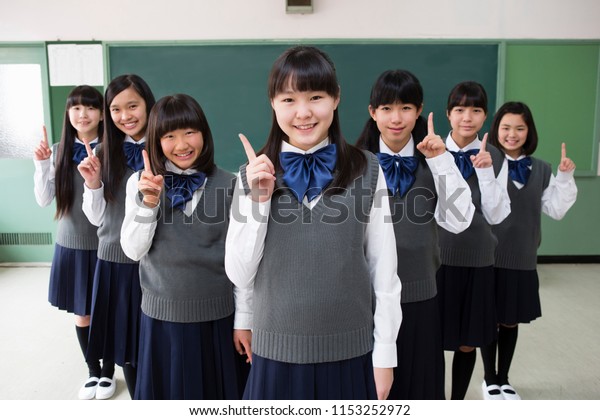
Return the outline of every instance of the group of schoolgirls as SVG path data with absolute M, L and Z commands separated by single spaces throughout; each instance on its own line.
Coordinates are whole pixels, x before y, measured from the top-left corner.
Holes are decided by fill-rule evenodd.
M 50 278 L 49 300 L 52 305 L 75 314 L 77 336 L 90 374 L 78 393 L 81 399 L 108 399 L 115 393 L 115 363 L 121 366 L 132 399 L 444 399 L 444 350 L 454 350 L 451 399 L 464 399 L 475 362 L 474 348 L 480 347 L 486 372 L 482 387 L 486 399 L 518 399 L 507 378 L 519 324 L 541 316 L 536 268 L 541 211 L 559 220 L 575 201 L 574 165 L 564 151 L 556 178 L 547 163 L 531 157 L 538 140 L 530 110 L 523 103 L 507 103 L 496 112 L 489 139 L 478 137 L 488 111 L 484 87 L 474 82 L 459 83 L 449 95 L 447 114 L 452 130 L 445 141 L 434 132 L 433 114 L 423 118 L 423 90 L 416 76 L 405 70 L 385 71 L 374 84 L 368 106 L 370 117 L 354 147 L 343 138 L 339 118 L 340 89 L 333 61 L 321 50 L 307 45 L 287 49 L 274 63 L 267 82 L 273 120 L 266 144 L 257 153 L 244 135 L 239 136 L 248 159 L 236 176 L 215 166 L 213 136 L 201 106 L 191 97 L 180 93 L 156 101 L 147 83 L 137 75 L 121 75 L 110 82 L 104 97 L 90 86 L 78 86 L 68 96 L 61 141 L 50 148 L 46 135 L 35 151 L 35 192 L 38 203 L 46 207 L 56 196 L 58 228 Z

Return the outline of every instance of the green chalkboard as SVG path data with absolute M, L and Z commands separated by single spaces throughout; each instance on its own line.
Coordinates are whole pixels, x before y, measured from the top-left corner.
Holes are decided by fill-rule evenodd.
M 506 57 L 505 97 L 507 101 L 523 101 L 531 108 L 539 138 L 539 146 L 534 155 L 551 163 L 555 172 L 560 161 L 561 143 L 566 142 L 568 155 L 577 165 L 576 175 L 595 175 L 598 156 L 597 149 L 598 135 L 597 131 L 599 79 L 599 57 L 600 45 L 596 43 L 566 44 L 532 43 L 507 44 Z
M 266 92 L 268 73 L 273 62 L 291 43 L 273 43 L 228 45 L 219 44 L 197 45 L 108 45 L 109 79 L 128 72 L 138 74 L 147 81 L 157 98 L 174 93 L 186 93 L 197 99 L 205 111 L 215 138 L 217 163 L 225 169 L 235 171 L 246 159 L 236 134 L 244 132 L 256 148 L 263 145 L 271 125 L 271 111 Z M 349 142 L 354 142 L 368 117 L 367 107 L 371 86 L 380 73 L 388 69 L 408 69 L 419 78 L 425 90 L 424 112 L 434 111 L 437 132 L 444 137 L 450 129 L 444 112 L 449 90 L 457 83 L 466 80 L 476 80 L 483 84 L 488 93 L 490 111 L 495 109 L 497 85 L 498 44 L 441 44 L 434 43 L 412 44 L 384 43 L 312 43 L 328 53 L 336 64 L 342 95 L 340 114 L 344 134 Z M 488 128 L 492 118 L 488 118 L 484 131 Z

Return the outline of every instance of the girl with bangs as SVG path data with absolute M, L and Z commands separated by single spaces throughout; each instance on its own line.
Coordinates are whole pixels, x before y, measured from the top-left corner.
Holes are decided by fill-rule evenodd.
M 503 152 L 505 159 L 500 177 L 507 186 L 512 208 L 511 214 L 501 223 L 491 228 L 498 239 L 495 262 L 496 284 L 496 302 L 498 318 L 498 339 L 481 348 L 484 370 L 484 394 L 499 396 L 506 400 L 517 400 L 521 398 L 509 382 L 508 375 L 517 342 L 519 323 L 529 323 L 542 315 L 539 291 L 539 280 L 537 270 L 537 249 L 541 241 L 541 216 L 543 212 L 555 220 L 561 220 L 576 201 L 577 191 L 574 176 L 575 164 L 567 155 L 565 142 L 561 146 L 561 157 L 556 177 L 552 173 L 552 169 L 549 163 L 532 156 L 538 146 L 538 135 L 530 108 L 522 102 L 507 102 L 499 108 L 493 119 L 489 141 Z
M 87 352 L 92 301 L 93 277 L 97 259 L 98 238 L 96 232 L 97 228 L 89 222 L 82 211 L 83 180 L 77 171 L 77 166 L 86 155 L 86 145 L 94 149 L 103 135 L 102 118 L 103 98 L 101 93 L 91 86 L 83 85 L 74 88 L 67 97 L 60 143 L 49 147 L 45 126 L 43 130 L 43 139 L 35 150 L 34 159 L 35 168 L 34 179 L 34 192 L 37 203 L 42 207 L 48 206 L 56 197 L 56 213 L 55 217 L 58 221 L 55 249 L 51 267 L 49 289 L 49 301 L 51 305 L 75 315 L 76 335 L 85 358 Z M 87 360 L 89 376 L 77 395 L 81 399 L 92 399 L 101 374 L 100 360 L 96 358 Z
M 438 225 L 450 233 L 460 233 L 470 225 L 474 210 L 469 188 L 440 137 L 434 133 L 433 114 L 429 113 L 428 122 L 421 116 L 423 105 L 423 89 L 418 79 L 407 70 L 388 70 L 379 76 L 372 89 L 368 108 L 370 116 L 357 142 L 357 146 L 376 154 L 383 169 L 387 185 L 395 233 L 399 276 L 402 280 L 402 293 L 401 302 L 403 318 L 397 341 L 398 366 L 394 373 L 395 379 L 388 399 L 407 400 L 444 399 L 444 357 L 436 284 L 436 272 L 440 265 L 438 238 Z
M 443 344 L 445 350 L 453 351 L 451 399 L 464 399 L 470 382 L 476 359 L 475 348 L 485 346 L 495 340 L 497 331 L 496 322 L 495 296 L 494 257 L 497 240 L 490 225 L 501 223 L 510 213 L 510 202 L 506 186 L 498 177 L 503 161 L 502 153 L 495 147 L 487 144 L 487 134 L 480 141 L 479 134 L 487 115 L 487 95 L 482 85 L 476 82 L 468 81 L 457 84 L 448 95 L 447 114 L 452 130 L 446 138 L 446 147 L 453 155 L 457 166 L 470 188 L 475 211 L 469 228 L 457 235 L 440 229 L 439 235 L 441 266 L 437 274 L 437 283 L 442 320 Z
M 253 362 L 244 395 L 244 399 L 386 399 L 393 381 L 393 369 L 396 365 L 396 339 L 402 316 L 400 305 L 401 284 L 398 277 L 393 226 L 385 221 L 390 215 L 385 180 L 375 156 L 347 144 L 341 132 L 337 108 L 340 101 L 340 91 L 334 65 L 325 53 L 315 47 L 297 46 L 287 50 L 275 61 L 269 76 L 268 93 L 272 108 L 272 127 L 265 146 L 257 155 L 244 135 L 240 135 L 248 160 L 240 169 L 232 207 L 236 212 L 230 223 L 226 244 L 225 267 L 232 282 L 241 288 L 253 287 Z
M 98 227 L 98 262 L 95 270 L 90 335 L 87 359 L 103 358 L 102 372 L 95 394 L 96 399 L 108 399 L 115 393 L 114 363 L 122 366 L 129 393 L 133 398 L 135 387 L 138 346 L 141 291 L 139 284 L 139 267 L 137 262 L 127 257 L 120 244 L 120 232 L 125 210 L 125 179 L 144 166 L 141 151 L 144 146 L 148 115 L 155 101 L 153 94 L 144 80 L 136 75 L 122 75 L 112 80 L 105 92 L 104 114 L 111 117 L 105 119 L 105 130 L 102 145 L 94 150 L 88 149 L 88 156 L 77 166 L 85 181 L 83 199 L 83 210 L 90 222 Z
M 126 254 L 140 263 L 140 279 L 142 290 L 142 307 L 138 378 L 135 399 L 240 399 L 249 369 L 243 359 L 251 360 L 249 310 L 251 290 L 235 290 L 224 270 L 225 241 L 235 176 L 217 167 L 214 162 L 214 146 L 211 131 L 201 106 L 191 96 L 179 94 L 160 99 L 150 113 L 148 127 L 148 148 L 143 152 L 144 170 L 131 175 L 127 183 L 126 211 L 121 233 L 121 243 Z

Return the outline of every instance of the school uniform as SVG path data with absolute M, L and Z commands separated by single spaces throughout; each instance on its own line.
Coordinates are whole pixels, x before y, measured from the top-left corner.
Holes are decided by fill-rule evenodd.
M 534 157 L 520 156 L 516 161 L 507 155 L 499 179 L 506 183 L 511 202 L 511 213 L 504 221 L 491 227 L 498 240 L 495 256 L 496 288 L 496 303 L 499 323 L 510 325 L 529 322 L 541 316 L 541 307 L 539 295 L 539 281 L 537 271 L 537 250 L 541 241 L 541 212 L 559 221 L 574 203 L 578 194 L 572 172 L 558 172 L 557 177 L 553 176 L 550 164 Z M 526 179 L 515 175 L 515 179 L 509 175 L 509 162 L 522 162 L 527 173 Z
M 134 173 L 134 168 L 127 166 L 124 177 L 116 191 L 114 191 L 115 201 L 107 202 L 104 198 L 104 186 L 93 191 L 84 185 L 83 209 L 90 222 L 98 226 L 98 261 L 94 277 L 93 299 L 88 350 L 87 359 L 102 359 L 123 366 L 130 363 L 134 368 L 137 364 L 140 316 L 141 292 L 139 281 L 139 263 L 131 259 L 125 254 L 120 244 L 120 231 L 125 212 L 126 179 Z M 124 142 L 135 143 L 128 135 Z M 136 144 L 143 145 L 145 138 Z
M 96 257 L 98 245 L 97 228 L 89 222 L 81 210 L 83 190 L 83 182 L 77 168 L 82 156 L 75 152 L 70 165 L 73 182 L 73 202 L 68 214 L 61 216 L 58 222 L 55 247 L 51 266 L 48 299 L 51 305 L 68 312 L 81 316 L 90 315 L 92 299 L 93 277 L 96 264 Z M 34 190 L 37 203 L 43 207 L 49 205 L 55 197 L 55 166 L 54 157 L 57 156 L 58 144 L 54 144 L 52 148 L 52 157 L 42 161 L 35 160 Z M 76 138 L 74 148 L 85 147 L 84 143 Z M 95 147 L 99 139 L 90 141 L 90 146 Z
M 330 195 L 320 193 L 310 201 L 305 195 L 300 201 L 283 180 L 284 173 L 278 171 L 275 191 L 269 201 L 255 204 L 247 194 L 246 165 L 240 168 L 233 204 L 238 217 L 232 217 L 227 237 L 225 266 L 230 279 L 239 287 L 253 286 L 253 363 L 243 399 L 376 399 L 373 367 L 391 368 L 396 366 L 396 338 L 401 319 L 400 296 L 401 286 L 396 271 L 397 267 L 393 229 L 384 222 L 390 214 L 388 201 L 382 199 L 386 194 L 385 180 L 374 155 L 365 151 L 368 163 L 364 173 L 343 190 Z M 305 152 L 286 142 L 282 142 L 282 152 L 315 153 L 330 145 L 328 139 Z
M 493 266 L 497 239 L 493 233 L 490 225 L 500 223 L 510 212 L 510 201 L 506 188 L 506 183 L 502 184 L 496 178 L 502 166 L 503 157 L 500 151 L 491 145 L 486 146 L 492 157 L 492 168 L 473 168 L 469 155 L 477 153 L 481 143 L 478 138 L 461 150 L 449 134 L 446 140 L 447 150 L 455 153 L 455 161 L 469 185 L 475 210 L 471 224 L 468 229 L 458 234 L 453 234 L 443 231 L 439 231 L 440 254 L 442 264 L 437 274 L 437 282 L 442 319 L 443 343 L 445 350 L 457 350 L 461 346 L 481 347 L 495 340 L 497 335 L 497 324 L 495 302 L 495 279 Z
M 233 341 L 234 319 L 234 306 L 244 309 L 236 315 L 235 328 L 250 329 L 249 291 L 237 291 L 235 302 L 233 286 L 225 274 L 224 263 L 224 246 L 235 175 L 216 168 L 183 205 L 175 206 L 175 198 L 169 198 L 166 185 L 170 175 L 165 175 L 165 186 L 159 205 L 154 208 L 144 207 L 138 187 L 139 173 L 132 175 L 127 184 L 127 208 L 122 230 L 121 241 L 127 254 L 140 262 L 140 278 L 142 290 L 142 315 L 138 372 L 135 399 L 240 399 L 249 368 L 244 359 L 235 352 Z M 183 172 L 168 160 L 165 168 L 172 173 L 186 175 L 196 174 L 197 170 L 189 169 Z
M 396 240 L 398 264 L 398 275 L 402 280 L 402 291 L 401 302 L 403 318 L 397 341 L 398 365 L 394 372 L 394 380 L 388 399 L 444 399 L 444 358 L 436 282 L 436 273 L 440 265 L 440 257 L 438 241 L 438 225 L 453 233 L 458 233 L 466 229 L 470 224 L 474 211 L 469 188 L 455 164 L 452 155 L 448 152 L 436 157 L 427 159 L 416 148 L 412 137 L 399 153 L 394 153 L 380 138 L 378 155 L 388 182 L 389 199 Z M 387 156 L 398 156 L 407 171 L 399 191 L 393 183 L 393 168 L 389 168 Z M 440 201 L 440 190 L 444 197 Z M 412 168 L 412 177 L 408 174 Z

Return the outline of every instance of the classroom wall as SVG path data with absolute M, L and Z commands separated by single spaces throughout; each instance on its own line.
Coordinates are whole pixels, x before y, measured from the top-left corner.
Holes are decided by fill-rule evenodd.
M 499 45 L 498 72 L 499 100 L 515 99 L 513 76 L 522 77 L 518 63 L 506 61 L 512 56 L 511 46 L 538 41 L 551 53 L 557 51 L 557 42 L 571 51 L 570 45 L 598 51 L 600 44 L 600 1 L 574 0 L 568 2 L 551 0 L 424 0 L 417 2 L 402 0 L 313 0 L 314 13 L 306 15 L 285 14 L 285 0 L 171 0 L 167 3 L 161 0 L 148 0 L 144 2 L 105 0 L 100 8 L 95 4 L 69 0 L 25 0 L 11 2 L 0 0 L 0 46 L 30 45 L 44 55 L 47 41 L 102 41 L 110 55 L 110 48 L 122 44 L 195 45 L 201 43 L 231 44 L 256 43 L 261 40 L 284 43 L 310 40 L 340 42 L 352 45 L 402 43 L 408 44 L 449 42 L 456 44 L 490 43 Z M 564 220 L 559 222 L 543 217 L 543 239 L 539 255 L 600 255 L 600 227 L 597 216 L 600 205 L 600 177 L 587 170 L 578 177 L 579 199 Z M 54 207 L 39 209 L 33 199 L 32 183 L 33 165 L 30 160 L 0 159 L 0 189 L 9 199 L 0 201 L 0 232 L 55 232 Z M 600 81 L 596 78 L 594 110 L 580 110 L 577 98 L 549 107 L 553 112 L 565 106 L 572 113 L 591 113 L 595 122 L 582 128 L 585 139 L 566 136 L 565 141 L 593 141 L 593 152 L 582 166 L 599 170 L 597 163 L 600 113 Z M 31 245 L 3 246 L 0 242 L 0 262 L 50 261 L 53 245 Z M 43 75 L 48 93 L 45 119 L 57 139 L 60 129 L 56 123 L 63 111 L 59 105 L 69 89 L 48 86 L 47 75 Z M 566 60 L 568 64 L 577 69 L 578 63 Z M 564 86 L 566 81 L 559 79 L 558 83 Z M 581 82 L 575 73 L 572 79 Z
M 75 0 L 23 0 L 15 1 L 3 0 L 0 9 L 0 41 L 103 40 L 193 40 L 351 38 L 416 39 L 474 39 L 489 38 L 512 39 L 600 39 L 600 2 L 595 0 L 369 0 L 313 0 L 314 13 L 307 15 L 289 15 L 285 13 L 285 0 L 146 0 L 142 2 L 121 0 L 104 0 L 98 3 Z

